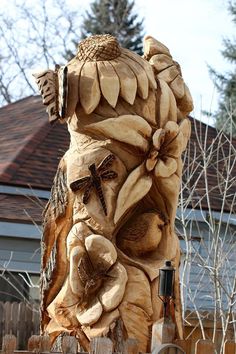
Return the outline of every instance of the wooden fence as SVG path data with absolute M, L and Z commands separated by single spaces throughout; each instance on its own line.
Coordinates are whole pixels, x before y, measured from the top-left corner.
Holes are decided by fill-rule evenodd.
M 164 344 L 159 347 L 154 349 L 151 353 L 140 353 L 138 350 L 138 342 L 134 339 L 129 339 L 123 342 L 122 351 L 118 353 L 113 353 L 113 344 L 111 340 L 105 337 L 93 339 L 90 344 L 90 353 L 82 351 L 78 347 L 78 342 L 76 338 L 71 336 L 62 336 L 61 350 L 60 352 L 50 351 L 50 340 L 48 336 L 32 335 L 28 341 L 28 345 L 27 350 L 21 351 L 17 350 L 17 338 L 13 335 L 7 335 L 3 338 L 1 354 L 44 354 L 190 354 L 189 348 L 191 348 L 191 341 L 179 340 L 171 344 Z M 196 344 L 194 354 L 216 354 L 214 344 L 209 340 L 199 340 Z M 224 354 L 236 354 L 236 344 L 232 341 L 228 341 L 225 343 Z
M 41 337 L 37 335 L 39 332 L 39 314 L 36 306 L 29 306 L 24 303 L 4 303 L 0 302 L 0 345 L 4 342 L 2 354 L 12 354 L 15 349 L 15 354 L 29 354 L 32 352 L 45 352 L 49 353 L 48 337 Z M 179 347 L 179 349 L 175 347 L 165 348 L 167 347 L 157 348 L 152 353 L 159 354 L 178 354 L 182 353 L 191 354 L 216 354 L 217 352 L 212 341 L 199 339 L 198 341 L 192 339 L 188 340 L 176 340 L 174 344 Z M 91 344 L 91 349 L 90 353 L 97 354 L 101 354 L 112 353 L 112 343 L 106 338 L 96 338 Z M 77 353 L 77 341 L 72 337 L 64 337 L 62 348 L 62 353 L 69 353 L 73 354 Z M 137 354 L 137 341 L 130 339 L 126 342 L 124 342 L 124 353 Z M 225 344 L 225 354 L 236 354 L 236 344 L 232 341 L 227 341 Z M 9 338 L 14 338 L 12 344 L 9 344 Z M 26 351 L 27 344 L 28 342 L 28 351 Z M 71 348 L 67 350 L 68 346 Z M 18 351 L 24 349 L 24 351 Z
M 16 345 L 18 349 L 25 349 L 25 345 L 30 337 L 35 334 L 39 334 L 39 315 L 38 306 L 34 305 L 29 305 L 23 302 L 17 303 L 19 302 L 0 302 L 0 346 L 4 336 L 8 334 L 12 334 L 16 336 L 17 340 Z

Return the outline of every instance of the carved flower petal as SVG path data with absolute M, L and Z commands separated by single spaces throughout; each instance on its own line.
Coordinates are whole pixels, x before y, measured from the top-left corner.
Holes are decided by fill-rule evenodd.
M 155 167 L 154 173 L 156 177 L 169 177 L 174 173 L 176 172 L 177 168 L 177 163 L 175 159 L 173 158 L 167 157 L 166 161 L 164 162 L 163 160 L 159 159 Z
M 177 135 L 179 131 L 179 126 L 176 122 L 170 121 L 168 121 L 165 126 L 166 133 L 169 134 L 173 137 Z
M 122 53 L 126 56 L 127 56 L 133 60 L 134 60 L 140 64 L 142 66 L 146 73 L 149 80 L 149 85 L 152 89 L 156 89 L 157 87 L 157 85 L 152 67 L 149 62 L 144 59 L 137 54 L 127 49 L 123 48 L 122 49 Z
M 77 61 L 72 61 L 67 64 L 68 70 L 68 95 L 69 99 L 67 101 L 67 116 L 70 117 L 74 114 L 76 107 L 76 106 L 79 101 L 79 83 L 80 73 L 84 64 L 85 63 Z
M 183 150 L 183 140 L 184 140 L 182 132 L 180 131 L 176 137 L 169 143 L 167 147 L 167 151 L 166 155 L 168 156 L 177 158 L 180 157 L 181 154 Z
M 98 72 L 99 76 L 99 80 L 102 94 L 109 104 L 113 107 L 117 106 L 116 105 L 120 90 L 120 86 L 119 79 L 112 65 L 107 61 L 101 61 L 97 63 Z
M 146 99 L 147 99 L 149 90 L 149 85 L 148 78 L 145 71 L 141 65 L 135 61 L 126 56 L 122 54 L 121 55 L 119 58 L 120 61 L 124 61 L 131 69 L 134 73 L 136 77 L 138 86 L 137 89 L 138 94 L 141 98 Z
M 96 269 L 101 267 L 101 270 L 106 271 L 116 262 L 117 258 L 117 253 L 114 246 L 113 245 L 109 240 L 104 237 L 100 235 L 92 234 L 85 239 L 85 247 L 89 255 L 89 257 L 93 265 Z
M 159 129 L 157 129 L 153 135 L 153 144 L 155 148 L 159 151 L 161 146 L 164 141 L 165 135 L 165 130 L 161 128 Z
M 117 59 L 115 60 L 111 60 L 110 63 L 112 65 L 118 76 L 120 81 L 120 94 L 123 99 L 130 104 L 133 105 L 136 96 L 137 88 L 137 81 L 135 76 L 133 72 L 129 67 L 129 66 L 122 62 L 121 62 Z
M 161 93 L 159 99 L 159 127 L 163 128 L 166 124 L 167 122 L 172 121 L 176 121 L 177 119 L 177 110 L 176 101 L 172 91 L 169 86 L 164 80 L 160 79 L 158 80 L 160 85 Z
M 96 108 L 99 103 L 101 95 L 98 79 L 97 69 L 96 64 L 95 62 L 86 62 L 83 67 L 81 71 L 80 82 L 79 92 L 80 94 L 80 101 L 83 108 L 86 114 L 90 114 Z
M 116 209 L 114 217 L 114 221 L 116 224 L 125 213 L 129 209 L 144 197 L 149 191 L 152 185 L 152 178 L 146 174 L 145 163 L 139 166 L 133 171 L 129 175 L 122 187 L 118 195 Z
M 185 119 L 180 122 L 180 124 L 179 128 L 183 135 L 183 143 L 182 147 L 183 151 L 185 150 L 191 134 L 191 124 L 188 118 Z
M 91 325 L 97 322 L 101 315 L 103 311 L 102 305 L 101 304 L 97 298 L 94 299 L 94 300 L 89 306 L 86 310 L 82 310 L 82 311 L 78 308 L 76 315 L 76 317 L 81 325 Z
M 146 151 L 148 150 L 148 142 L 146 138 L 148 138 L 151 136 L 152 130 L 149 124 L 142 117 L 135 115 L 123 115 L 116 118 L 109 118 L 105 120 L 100 122 L 87 125 L 85 129 L 86 131 L 100 133 L 108 137 L 140 148 L 141 150 Z
M 117 307 L 120 303 L 124 295 L 126 284 L 128 279 L 126 270 L 122 264 L 118 263 L 113 266 L 111 271 L 109 273 L 108 271 L 108 276 L 105 282 L 104 283 L 102 288 L 98 295 L 99 299 L 101 302 L 105 311 L 110 311 Z

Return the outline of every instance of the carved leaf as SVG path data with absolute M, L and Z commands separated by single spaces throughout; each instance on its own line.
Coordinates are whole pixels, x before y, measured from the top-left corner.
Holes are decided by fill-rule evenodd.
M 148 58 L 148 59 L 154 55 L 157 54 L 165 54 L 171 57 L 171 55 L 169 49 L 163 44 L 151 36 L 145 36 L 144 41 L 144 56 Z
M 109 118 L 103 121 L 96 123 L 90 124 L 85 127 L 85 130 L 91 132 L 101 133 L 107 137 L 135 146 L 139 148 L 144 151 L 147 151 L 148 147 L 148 143 L 147 138 L 151 137 L 152 130 L 150 126 L 142 117 L 135 115 L 123 115 L 116 118 Z
M 186 115 L 192 111 L 194 107 L 192 97 L 188 87 L 185 83 L 184 85 L 184 95 L 182 99 L 180 101 L 179 99 L 178 106 L 179 110 L 185 115 Z
M 179 75 L 170 83 L 170 87 L 172 90 L 176 99 L 180 99 L 183 98 L 185 90 L 184 89 L 184 83 L 183 78 Z
M 149 191 L 152 185 L 152 178 L 146 174 L 145 163 L 139 166 L 133 171 L 130 174 L 123 185 L 118 195 L 116 209 L 114 217 L 114 221 L 116 224 L 129 208 L 130 209 L 133 206 L 145 196 Z
M 180 122 L 180 124 L 179 128 L 183 135 L 183 140 L 182 147 L 183 151 L 185 150 L 188 142 L 190 138 L 191 132 L 191 124 L 189 120 L 189 119 L 186 118 Z
M 163 70 L 173 65 L 173 61 L 171 57 L 165 54 L 156 54 L 152 56 L 149 62 L 155 69 L 158 73 Z

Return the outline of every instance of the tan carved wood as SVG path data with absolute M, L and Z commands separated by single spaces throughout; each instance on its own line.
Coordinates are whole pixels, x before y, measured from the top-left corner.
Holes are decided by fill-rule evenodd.
M 76 337 L 83 348 L 89 350 L 89 341 L 101 335 L 111 339 L 116 351 L 121 336 L 138 339 L 138 351 L 146 352 L 150 350 L 152 325 L 162 318 L 162 304 L 157 295 L 159 270 L 167 259 L 171 260 L 176 269 L 175 288 L 175 307 L 171 310 L 172 320 L 176 326 L 176 339 L 183 337 L 178 272 L 180 257 L 179 241 L 174 231 L 174 223 L 182 171 L 181 155 L 186 147 L 190 134 L 190 125 L 187 115 L 193 108 L 191 96 L 182 76 L 179 64 L 174 61 L 168 49 L 161 43 L 149 36 L 144 39 L 144 57 L 120 47 L 115 38 L 109 35 L 101 35 L 88 38 L 80 43 L 77 55 L 64 67 L 36 77 L 51 120 L 66 119 L 72 142 L 60 163 L 53 185 L 51 198 L 45 211 L 44 230 L 42 244 L 42 280 L 41 284 L 42 304 L 42 332 L 50 336 L 52 343 L 64 331 Z

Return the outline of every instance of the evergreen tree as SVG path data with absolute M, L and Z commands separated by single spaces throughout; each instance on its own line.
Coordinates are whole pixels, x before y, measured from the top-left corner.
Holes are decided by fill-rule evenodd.
M 217 89 L 220 94 L 220 98 L 218 111 L 214 115 L 216 122 L 216 127 L 220 129 L 222 128 L 228 134 L 232 132 L 235 137 L 236 135 L 236 43 L 235 39 L 233 40 L 227 39 L 223 41 L 224 47 L 222 54 L 229 62 L 233 64 L 233 70 L 223 75 L 218 73 L 210 67 L 210 72 L 213 77 L 216 84 Z M 232 16 L 233 21 L 236 25 L 236 2 L 235 0 L 230 3 L 229 7 L 229 11 Z
M 124 0 L 95 0 L 91 5 L 90 11 L 87 11 L 82 26 L 82 38 L 85 38 L 91 35 L 100 34 L 110 34 L 116 37 L 122 47 L 132 50 L 142 55 L 143 24 L 143 20 L 138 21 L 138 15 L 134 11 L 134 1 Z

